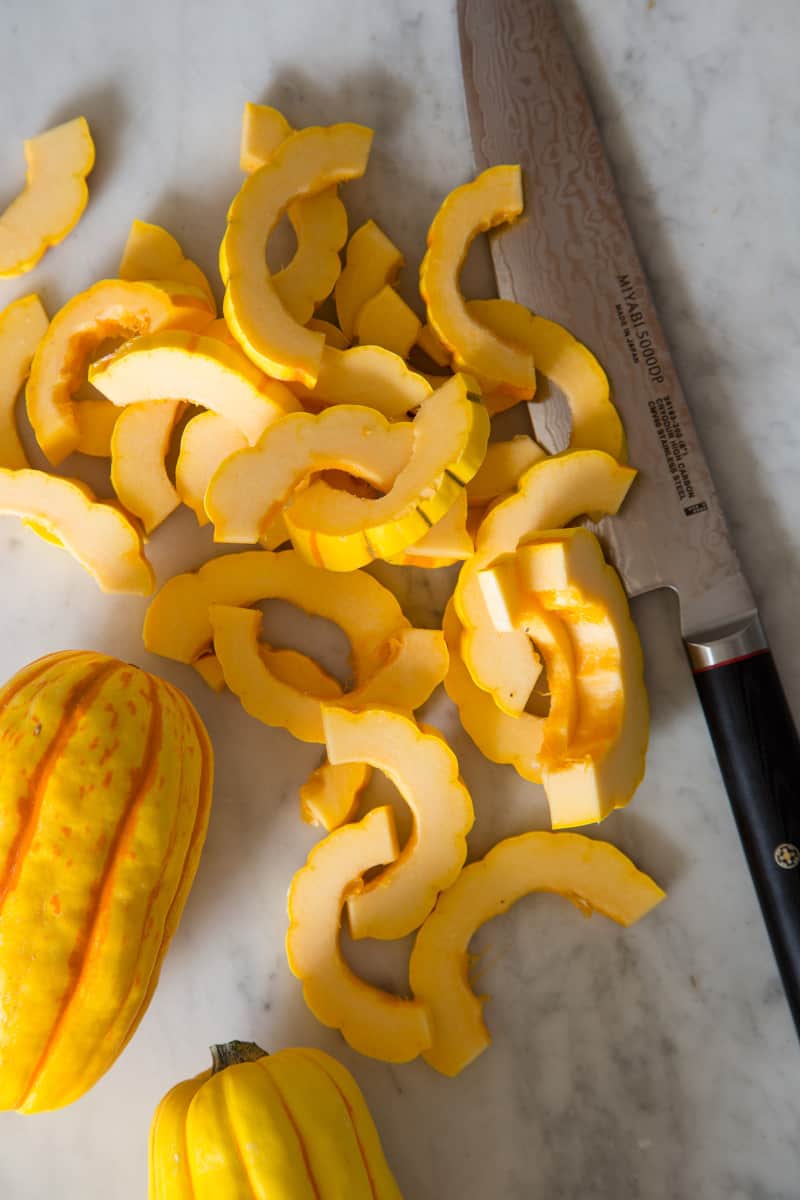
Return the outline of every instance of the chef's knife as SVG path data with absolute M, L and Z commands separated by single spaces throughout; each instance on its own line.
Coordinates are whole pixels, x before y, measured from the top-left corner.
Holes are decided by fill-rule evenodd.
M 598 531 L 631 597 L 667 586 L 678 594 L 683 639 L 795 1022 L 800 1024 L 800 743 L 747 581 L 742 573 L 618 196 L 577 66 L 550 0 L 459 0 L 461 55 L 468 111 L 477 168 L 520 162 L 524 173 L 526 216 L 491 241 L 499 293 L 565 325 L 596 354 L 606 369 L 627 434 L 630 461 L 640 472 L 620 515 L 602 522 Z M 547 444 L 567 444 L 567 410 L 533 404 L 529 407 L 537 434 Z

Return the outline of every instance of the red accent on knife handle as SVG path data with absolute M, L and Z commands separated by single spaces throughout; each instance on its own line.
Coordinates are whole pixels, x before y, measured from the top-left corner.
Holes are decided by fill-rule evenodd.
M 800 1035 L 800 740 L 770 651 L 766 651 L 695 673 L 695 682 L 711 735 L 796 1027 Z

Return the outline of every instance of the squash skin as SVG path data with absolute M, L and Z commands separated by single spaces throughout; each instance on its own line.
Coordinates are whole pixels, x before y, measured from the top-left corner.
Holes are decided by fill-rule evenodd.
M 270 1200 L 338 1200 L 345 1196 L 354 1200 L 401 1200 L 401 1194 L 387 1164 L 376 1127 L 357 1083 L 345 1067 L 323 1051 L 307 1048 L 290 1048 L 268 1055 L 251 1043 L 234 1042 L 211 1049 L 216 1068 L 177 1085 L 162 1099 L 152 1122 L 150 1138 L 150 1200 L 241 1200 L 269 1195 Z
M 4 929 L 0 955 L 0 1108 L 32 1113 L 65 1106 L 86 1092 L 111 1065 L 134 1032 L 156 987 L 160 966 L 194 878 L 206 831 L 213 783 L 213 752 L 202 722 L 185 696 L 170 684 L 104 655 L 74 650 L 45 657 L 23 669 L 0 692 L 0 803 L 5 814 L 0 835 L 0 920 Z

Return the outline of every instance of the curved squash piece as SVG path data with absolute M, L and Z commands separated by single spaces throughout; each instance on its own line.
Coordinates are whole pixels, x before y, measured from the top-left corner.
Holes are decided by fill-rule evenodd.
M 342 695 L 342 687 L 335 678 L 327 673 L 316 661 L 297 651 L 283 648 L 275 649 L 265 643 L 259 643 L 260 656 L 270 672 L 280 680 L 324 700 L 336 699 Z M 225 691 L 225 677 L 216 655 L 210 652 L 202 655 L 192 665 L 203 680 L 216 694 Z
M 16 399 L 28 375 L 34 354 L 48 327 L 49 320 L 39 297 L 32 294 L 13 302 L 0 312 L 0 468 L 15 470 L 29 466 L 28 459 L 19 436 L 15 413 Z
M 385 495 L 375 499 L 363 499 L 332 488 L 318 480 L 294 498 L 284 514 L 294 547 L 308 560 L 334 571 L 349 571 L 377 558 L 391 559 L 416 543 L 446 514 L 479 467 L 485 452 L 489 430 L 488 416 L 468 376 L 456 375 L 429 397 L 413 422 L 413 445 L 410 458 Z
M 323 716 L 328 757 L 332 764 L 365 762 L 386 774 L 409 805 L 413 816 L 413 829 L 401 853 L 381 873 L 350 896 L 346 905 L 353 938 L 400 939 L 419 927 L 435 905 L 437 895 L 455 881 L 467 857 L 466 837 L 475 820 L 471 797 L 461 779 L 457 759 L 440 735 L 424 733 L 413 719 L 395 711 L 372 709 L 353 712 L 335 705 L 326 705 Z
M 506 496 L 517 488 L 520 478 L 527 469 L 548 456 L 546 452 L 531 436 L 520 434 L 507 441 L 496 442 L 489 445 L 483 463 L 476 474 L 467 486 L 467 499 L 469 507 L 484 507 L 496 500 Z
M 474 683 L 461 657 L 461 643 L 462 629 L 451 599 L 445 609 L 443 628 L 449 653 L 448 671 L 443 682 L 446 693 L 458 710 L 462 726 L 484 756 L 495 763 L 512 765 L 522 778 L 539 784 L 542 779 L 540 752 L 544 734 L 544 718 L 524 711 L 519 717 L 511 717 L 498 708 L 491 696 Z
M 522 180 L 519 165 L 490 167 L 473 181 L 455 189 L 448 195 L 435 217 L 428 233 L 428 248 L 420 270 L 420 290 L 427 307 L 429 321 L 440 340 L 452 353 L 455 367 L 472 373 L 481 380 L 491 381 L 492 388 L 520 399 L 530 399 L 535 393 L 535 367 L 532 353 L 499 337 L 471 314 L 459 289 L 459 275 L 471 244 L 477 234 L 515 219 L 523 210 Z
M 121 412 L 115 424 L 111 442 L 111 482 L 117 497 L 126 509 L 141 519 L 148 535 L 179 506 L 180 498 L 167 473 L 165 462 L 173 429 L 184 407 L 180 401 L 162 400 L 154 402 L 130 405 Z
M 449 367 L 451 363 L 451 355 L 429 323 L 425 323 L 420 329 L 416 343 L 432 362 L 441 367 Z
M 298 413 L 287 416 L 268 427 L 255 446 L 236 453 L 223 462 L 211 481 L 206 494 L 206 511 L 215 525 L 215 541 L 239 543 L 256 543 L 272 525 L 296 489 L 313 473 L 327 469 L 337 468 L 366 479 L 380 489 L 388 489 L 409 460 L 413 444 L 415 427 L 409 422 L 390 424 L 376 410 L 354 406 L 339 406 L 318 414 Z
M 311 318 L 307 323 L 307 327 L 317 332 L 322 332 L 325 338 L 326 346 L 342 351 L 348 349 L 349 345 L 349 341 L 343 333 L 336 325 L 329 321 L 318 318 Z
M 59 244 L 76 225 L 88 202 L 87 177 L 94 165 L 95 150 L 88 124 L 84 117 L 78 117 L 24 142 L 27 171 L 25 188 L 0 216 L 0 279 L 23 274 L 33 268 L 49 247 Z
M 364 405 L 381 413 L 389 420 L 402 421 L 418 410 L 431 394 L 431 386 L 422 376 L 408 367 L 401 357 L 379 346 L 366 345 L 340 351 L 327 344 L 323 352 L 316 388 L 312 390 L 294 384 L 293 390 L 306 406 L 315 410 L 337 405 Z
M 574 679 L 577 691 L 578 724 L 553 754 L 543 754 L 543 778 L 554 828 L 570 827 L 603 820 L 613 809 L 627 805 L 643 777 L 648 737 L 648 700 L 644 682 L 641 646 L 619 576 L 605 561 L 598 539 L 589 530 L 573 528 L 535 536 L 511 557 L 503 557 L 481 576 L 491 615 L 509 626 L 526 628 L 530 601 L 540 604 L 565 624 L 575 649 Z M 551 689 L 555 701 L 560 683 L 551 679 Z
M 207 323 L 209 311 L 196 304 L 184 306 L 175 302 L 163 287 L 149 283 L 105 279 L 74 297 L 54 317 L 34 356 L 26 394 L 28 416 L 42 450 L 53 465 L 57 465 L 78 447 L 80 436 L 74 396 L 82 382 L 87 364 L 102 342 L 109 338 L 134 336 L 201 320 Z
M 74 410 L 78 428 L 78 441 L 75 450 L 90 457 L 110 458 L 112 451 L 112 437 L 117 420 L 120 415 L 120 410 L 108 400 L 98 395 L 88 384 L 82 386 L 73 394 Z
M 400 630 L 410 626 L 396 598 L 389 590 L 363 571 L 341 576 L 328 576 L 303 561 L 293 550 L 273 552 L 259 550 L 232 554 L 210 560 L 196 572 L 174 576 L 158 591 L 145 616 L 143 636 L 146 649 L 183 663 L 192 663 L 209 649 L 213 633 L 208 610 L 212 604 L 245 606 L 269 599 L 284 599 L 311 614 L 326 618 L 341 627 L 351 642 L 353 672 L 357 681 L 365 681 L 385 660 L 387 642 Z
M 80 483 L 33 469 L 10 470 L 0 469 L 0 515 L 14 515 L 41 527 L 55 541 L 68 550 L 95 579 L 103 591 L 150 595 L 155 588 L 155 576 L 143 553 L 141 536 L 127 518 L 113 505 L 95 500 L 90 490 Z
M 216 301 L 207 276 L 198 265 L 185 256 L 179 243 L 168 231 L 159 225 L 134 219 L 123 251 L 118 273 L 121 279 L 136 281 L 170 280 L 197 288 L 203 295 L 211 313 L 216 313 Z
M 626 440 L 620 416 L 610 397 L 609 382 L 604 370 L 593 354 L 561 325 L 532 313 L 524 306 L 511 301 L 492 299 L 467 302 L 468 312 L 500 337 L 526 349 L 533 355 L 536 369 L 563 392 L 571 412 L 572 424 L 569 447 L 577 449 L 595 449 L 604 451 L 620 461 L 625 460 Z M 492 403 L 489 393 L 486 403 L 491 413 Z
M 312 388 L 316 381 L 325 338 L 295 321 L 283 306 L 272 279 L 264 266 L 268 237 L 292 201 L 305 195 L 315 194 L 336 183 L 357 177 L 364 173 L 372 137 L 371 131 L 361 126 L 344 124 L 323 128 L 307 128 L 287 138 L 269 161 L 247 178 L 229 210 L 227 228 L 220 250 L 220 270 L 226 286 L 224 313 L 230 329 L 251 360 L 264 371 L 282 380 L 297 380 Z
M 432 569 L 452 565 L 469 558 L 474 553 L 474 545 L 472 537 L 467 530 L 467 494 L 464 488 L 451 509 L 416 543 L 409 547 L 407 551 L 391 560 L 396 565 L 414 566 Z
M 358 808 L 362 793 L 371 778 L 372 768 L 363 763 L 347 763 L 335 765 L 326 759 L 309 777 L 299 790 L 301 816 L 306 823 L 323 827 L 329 832 L 352 820 Z
M 354 325 L 354 337 L 359 343 L 382 347 L 398 355 L 403 359 L 407 358 L 421 330 L 421 321 L 413 310 L 392 286 L 386 284 L 374 295 L 368 298 L 358 311 Z
M 89 381 L 118 406 L 157 400 L 184 400 L 218 413 L 237 425 L 251 444 L 257 442 L 266 425 L 300 406 L 290 391 L 280 383 L 263 376 L 241 352 L 218 338 L 177 330 L 137 338 L 89 368 Z
M 295 874 L 288 893 L 289 926 L 285 942 L 290 970 L 302 982 L 305 1004 L 323 1025 L 338 1029 L 351 1047 L 361 1053 L 386 1062 L 406 1062 L 415 1058 L 432 1043 L 427 1011 L 421 1002 L 401 998 L 362 981 L 343 960 L 338 942 L 342 909 L 349 896 L 362 885 L 361 878 L 369 868 L 393 862 L 399 854 L 392 808 L 385 807 L 372 810 L 359 823 L 343 825 L 312 848 L 305 866 Z
M 355 709 L 388 706 L 413 711 L 425 703 L 446 675 L 449 657 L 444 639 L 439 630 L 412 628 L 398 629 L 387 641 L 383 660 L 363 683 L 342 695 L 338 702 L 340 706 Z
M 479 926 L 508 910 L 518 900 L 537 891 L 560 894 L 589 916 L 596 911 L 627 928 L 641 919 L 666 897 L 664 891 L 614 846 L 575 833 L 530 832 L 501 841 L 481 860 L 466 867 L 451 888 L 440 897 L 436 907 L 417 935 L 410 962 L 410 977 L 414 995 L 425 1002 L 431 1014 L 434 1038 L 432 1046 L 422 1054 L 429 1064 L 447 1076 L 455 1076 L 487 1048 L 491 1040 L 481 1012 L 485 998 L 476 996 L 468 983 L 469 943 Z
M 404 263 L 403 254 L 371 218 L 351 234 L 347 247 L 345 264 L 334 290 L 337 319 L 344 334 L 350 340 L 354 335 L 356 318 L 363 305 L 383 287 L 395 282 Z
M 243 173 L 250 175 L 266 163 L 274 154 L 277 149 L 293 132 L 291 125 L 277 107 L 251 102 L 246 102 L 243 111 L 240 144 L 240 167 Z
M 515 717 L 524 710 L 541 668 L 527 636 L 520 631 L 498 634 L 488 616 L 477 573 L 503 553 L 512 553 L 519 543 L 538 530 L 563 528 L 585 512 L 617 513 L 637 473 L 632 469 L 621 465 L 603 452 L 588 450 L 567 452 L 545 458 L 528 469 L 520 479 L 517 491 L 491 509 L 476 533 L 476 554 L 463 567 L 454 593 L 457 613 L 464 628 L 462 639 L 462 656 L 476 685 L 489 692 L 502 710 Z
M 240 429 L 227 418 L 208 410 L 199 413 L 186 423 L 181 436 L 180 449 L 175 471 L 175 487 L 181 501 L 193 510 L 200 526 L 207 525 L 208 519 L 204 505 L 205 494 L 210 480 L 223 461 L 236 451 L 246 448 L 248 444 L 247 439 Z

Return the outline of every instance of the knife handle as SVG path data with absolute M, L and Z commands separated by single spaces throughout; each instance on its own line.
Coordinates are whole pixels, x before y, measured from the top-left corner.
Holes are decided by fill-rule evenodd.
M 721 661 L 703 663 L 696 644 L 688 647 L 698 691 L 795 1024 L 800 1035 L 800 740 L 770 650 L 764 641 L 762 648 Z

